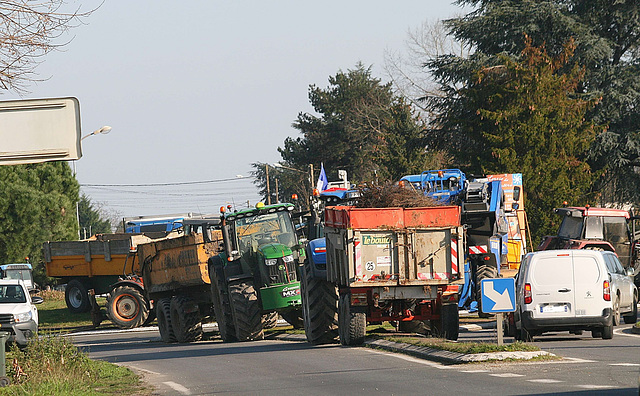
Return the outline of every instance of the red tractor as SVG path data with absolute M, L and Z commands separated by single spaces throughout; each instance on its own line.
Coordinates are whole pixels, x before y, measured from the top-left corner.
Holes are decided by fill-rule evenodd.
M 594 208 L 588 207 L 572 207 L 556 208 L 554 212 L 563 217 L 557 236 L 545 236 L 536 250 L 573 249 L 586 249 L 612 251 L 616 253 L 625 268 L 634 268 L 636 276 L 636 285 L 640 279 L 638 272 L 638 250 L 639 246 L 637 242 L 634 222 L 636 218 L 627 211 L 619 209 L 601 208 Z

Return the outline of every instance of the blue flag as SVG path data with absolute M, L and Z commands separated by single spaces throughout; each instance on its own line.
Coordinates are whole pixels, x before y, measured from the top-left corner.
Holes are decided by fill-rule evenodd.
M 321 170 L 318 179 L 316 188 L 320 193 L 327 189 L 328 184 L 328 180 L 322 162 L 321 166 Z

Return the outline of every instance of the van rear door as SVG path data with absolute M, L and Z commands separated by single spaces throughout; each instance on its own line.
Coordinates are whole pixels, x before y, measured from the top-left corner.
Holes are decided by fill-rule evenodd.
M 603 262 L 599 262 L 593 252 L 578 250 L 573 251 L 575 291 L 575 313 L 577 317 L 586 316 L 601 316 L 603 311 L 603 282 L 607 277 L 605 267 Z
M 568 253 L 559 253 L 551 255 L 545 255 L 532 260 L 529 278 L 531 282 L 532 294 L 532 302 L 533 306 L 528 307 L 533 311 L 533 318 L 539 319 L 559 317 L 566 318 L 575 316 L 574 307 L 574 269 L 571 255 Z

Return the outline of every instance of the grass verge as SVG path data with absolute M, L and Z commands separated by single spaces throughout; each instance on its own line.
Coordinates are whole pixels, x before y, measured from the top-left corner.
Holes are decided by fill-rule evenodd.
M 151 393 L 141 382 L 138 376 L 127 368 L 102 361 L 94 361 L 65 338 L 58 336 L 50 336 L 34 340 L 23 350 L 13 347 L 7 354 L 7 376 L 11 379 L 12 385 L 0 389 L 0 395 L 118 395 L 122 394 L 137 395 L 147 395 Z
M 472 354 L 498 352 L 526 352 L 541 351 L 537 346 L 519 341 L 499 346 L 497 344 L 489 343 L 467 342 L 454 342 L 438 338 L 403 337 L 385 336 L 382 337 L 378 336 L 377 338 L 393 342 L 404 343 L 424 347 L 466 354 Z

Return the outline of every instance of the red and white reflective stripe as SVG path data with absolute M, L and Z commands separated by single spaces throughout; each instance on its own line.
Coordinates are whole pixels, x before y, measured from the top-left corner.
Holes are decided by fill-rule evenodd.
M 458 272 L 458 260 L 457 239 L 453 238 L 451 240 L 451 268 L 452 274 L 457 274 Z
M 487 247 L 487 245 L 480 245 L 476 246 L 470 246 L 469 249 L 469 254 L 485 254 L 488 252 Z
M 446 273 L 417 273 L 418 279 L 424 280 L 428 279 L 445 280 L 450 278 L 452 274 Z

